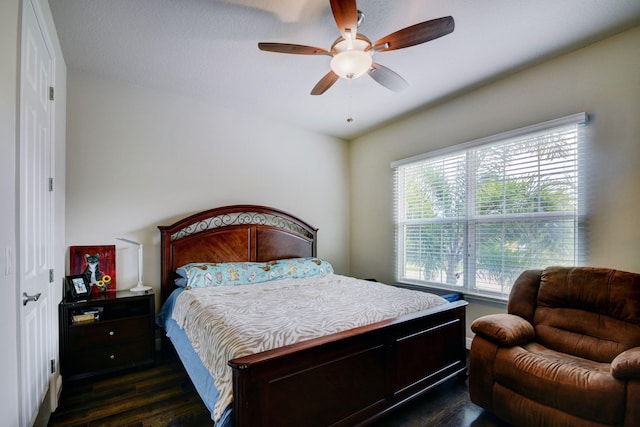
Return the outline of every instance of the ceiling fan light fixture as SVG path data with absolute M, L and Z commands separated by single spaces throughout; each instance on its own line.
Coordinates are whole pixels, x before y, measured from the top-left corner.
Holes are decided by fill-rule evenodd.
M 341 77 L 348 79 L 354 79 L 362 76 L 369 70 L 372 64 L 372 58 L 370 54 L 360 50 L 347 50 L 334 55 L 330 63 L 331 70 Z
M 331 70 L 321 78 L 311 91 L 311 95 L 321 95 L 335 83 L 340 78 L 351 80 L 360 77 L 366 73 L 375 81 L 381 85 L 393 91 L 403 90 L 407 86 L 407 82 L 398 74 L 376 62 L 373 62 L 373 55 L 377 52 L 401 49 L 430 41 L 446 35 L 454 31 L 455 23 L 452 16 L 448 16 L 418 23 L 389 34 L 377 40 L 374 44 L 365 36 L 358 31 L 365 14 L 357 9 L 356 0 L 331 0 L 330 4 L 334 19 L 340 34 L 329 50 L 310 46 L 285 43 L 257 43 L 260 50 L 282 53 L 308 55 L 324 55 L 331 56 L 330 66 Z

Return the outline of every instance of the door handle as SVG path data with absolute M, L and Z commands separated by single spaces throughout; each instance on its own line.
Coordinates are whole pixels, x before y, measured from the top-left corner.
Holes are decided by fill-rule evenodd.
M 38 293 L 34 295 L 30 296 L 25 292 L 23 292 L 23 306 L 25 306 L 31 301 L 35 302 L 40 298 L 41 294 L 42 293 Z

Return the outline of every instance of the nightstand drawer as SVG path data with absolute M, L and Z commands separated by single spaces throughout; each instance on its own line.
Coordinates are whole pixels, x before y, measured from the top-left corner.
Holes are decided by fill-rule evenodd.
M 126 344 L 111 346 L 105 346 L 84 352 L 77 352 L 70 354 L 68 361 L 68 373 L 72 374 L 86 372 L 92 372 L 117 368 L 128 365 L 133 365 L 138 362 L 144 361 L 148 361 L 152 358 L 151 349 L 146 340 L 138 342 L 133 342 Z
M 61 372 L 67 381 L 102 374 L 122 369 L 152 364 L 154 360 L 155 326 L 154 322 L 155 308 L 155 296 L 152 291 L 142 293 L 123 290 L 113 292 L 95 293 L 85 300 L 77 301 L 64 299 L 59 305 L 60 333 L 60 360 Z M 84 322 L 73 322 L 74 316 L 93 311 L 100 312 L 99 320 Z
M 73 326 L 69 328 L 68 345 L 70 351 L 82 351 L 89 350 L 98 346 L 102 346 L 121 343 L 133 340 L 143 340 L 149 336 L 149 316 L 117 320 L 113 321 L 98 321 L 93 323 Z

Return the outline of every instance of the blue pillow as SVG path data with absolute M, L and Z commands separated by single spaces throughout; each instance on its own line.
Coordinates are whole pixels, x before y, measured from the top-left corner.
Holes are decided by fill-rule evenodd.
M 198 287 L 227 286 L 240 285 L 292 278 L 299 278 L 330 274 L 334 272 L 332 265 L 326 261 L 318 258 L 294 258 L 264 262 L 239 262 L 217 263 L 190 263 L 180 267 L 175 272 L 181 277 L 176 280 L 176 285 L 184 287 Z

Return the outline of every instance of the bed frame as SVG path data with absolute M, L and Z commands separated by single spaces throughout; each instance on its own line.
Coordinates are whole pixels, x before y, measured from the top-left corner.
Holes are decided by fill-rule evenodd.
M 344 426 L 365 425 L 441 383 L 455 376 L 466 378 L 465 320 L 466 301 L 457 301 L 439 307 L 280 348 L 230 360 L 229 365 L 233 370 L 233 427 L 277 426 Z M 175 268 L 189 262 L 262 261 L 295 257 L 316 256 L 316 229 L 305 222 L 283 211 L 263 206 L 237 205 L 213 209 L 192 215 L 169 226 L 161 226 L 161 298 L 163 303 L 174 289 Z

